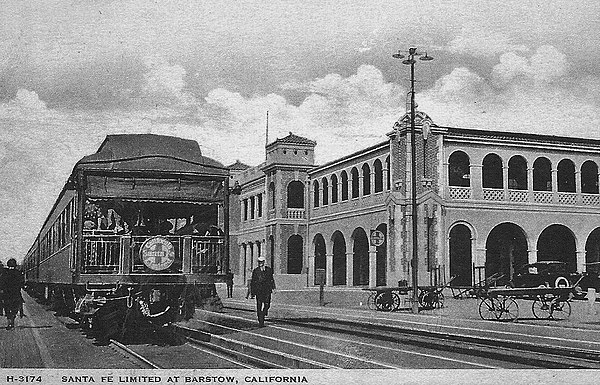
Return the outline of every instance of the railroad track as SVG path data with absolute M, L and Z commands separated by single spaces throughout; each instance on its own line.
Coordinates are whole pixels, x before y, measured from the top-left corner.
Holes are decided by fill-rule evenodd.
M 299 328 L 309 334 L 319 331 L 323 333 L 343 336 L 343 343 L 349 344 L 357 340 L 370 341 L 372 345 L 395 344 L 413 348 L 417 350 L 424 349 L 429 351 L 444 352 L 461 357 L 466 365 L 473 364 L 465 357 L 476 357 L 485 361 L 476 363 L 483 367 L 487 361 L 490 367 L 507 367 L 504 363 L 521 366 L 533 368 L 600 368 L 600 352 L 596 350 L 578 349 L 561 346 L 554 346 L 542 343 L 538 344 L 510 341 L 494 338 L 485 338 L 464 333 L 453 333 L 433 331 L 384 324 L 377 321 L 360 320 L 334 319 L 317 315 L 313 317 L 281 317 L 270 322 L 277 327 L 290 327 Z M 225 309 L 236 313 L 221 315 L 226 319 L 232 317 L 242 320 L 253 321 L 253 310 L 245 307 L 230 307 Z M 217 327 L 215 321 L 213 327 Z
M 109 347 L 110 345 L 114 350 L 123 355 L 142 368 L 160 369 L 162 368 L 145 357 L 131 349 L 125 345 L 115 340 L 110 339 L 109 343 Z

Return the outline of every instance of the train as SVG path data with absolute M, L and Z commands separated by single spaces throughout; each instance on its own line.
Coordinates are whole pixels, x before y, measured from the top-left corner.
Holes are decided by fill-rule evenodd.
M 213 308 L 221 306 L 215 283 L 224 282 L 229 266 L 229 170 L 217 161 L 203 155 L 198 142 L 172 136 L 149 134 L 120 134 L 106 136 L 96 153 L 84 157 L 77 162 L 23 261 L 23 268 L 28 292 L 49 304 L 52 309 L 67 313 L 78 320 L 81 326 L 105 338 L 116 338 L 144 330 L 141 324 L 157 330 L 182 319 L 190 319 L 198 306 Z

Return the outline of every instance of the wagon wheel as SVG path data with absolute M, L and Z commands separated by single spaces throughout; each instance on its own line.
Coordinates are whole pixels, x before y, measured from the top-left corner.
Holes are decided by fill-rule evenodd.
M 556 320 L 562 320 L 566 319 L 570 316 L 571 312 L 571 306 L 568 301 L 560 300 L 556 300 L 551 307 L 551 312 L 550 317 Z
M 507 297 L 502 300 L 499 299 L 500 305 L 497 309 L 496 312 L 497 319 L 501 321 L 515 321 L 518 317 L 518 313 L 519 311 L 517 302 L 511 297 Z
M 367 299 L 367 305 L 368 309 L 372 310 L 376 310 L 376 302 L 375 302 L 377 294 L 378 294 L 377 292 L 374 292 L 370 293 Z
M 375 305 L 377 310 L 384 311 L 390 311 L 395 310 L 395 306 L 394 302 L 397 295 L 391 292 L 381 292 L 376 295 L 375 300 Z M 400 301 L 398 297 L 396 300 L 398 305 Z
M 496 301 L 492 298 L 487 297 L 489 298 L 483 298 L 480 303 L 479 306 L 479 311 L 480 317 L 484 320 L 496 320 L 497 318 L 495 312 L 496 305 Z
M 419 305 L 424 309 L 433 309 L 434 307 L 434 300 L 433 293 L 429 291 L 421 291 L 419 294 L 418 299 Z
M 532 312 L 536 319 L 550 319 L 552 311 L 551 310 L 551 305 L 546 299 L 542 297 L 537 297 L 532 304 Z

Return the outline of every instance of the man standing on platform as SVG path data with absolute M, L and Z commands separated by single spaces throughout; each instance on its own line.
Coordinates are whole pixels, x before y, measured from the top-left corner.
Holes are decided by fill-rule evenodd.
M 12 258 L 7 261 L 7 267 L 0 278 L 0 291 L 4 298 L 4 309 L 8 322 L 6 329 L 9 330 L 13 329 L 16 315 L 22 305 L 23 301 L 21 290 L 24 286 L 24 278 L 21 272 L 16 269 L 17 265 L 16 259 Z
M 258 267 L 252 272 L 251 285 L 251 292 L 252 296 L 256 296 L 257 310 L 257 314 L 260 327 L 264 326 L 264 321 L 269 309 L 271 300 L 271 294 L 275 289 L 275 284 L 273 276 L 273 270 L 269 267 L 265 265 L 265 257 L 258 257 Z

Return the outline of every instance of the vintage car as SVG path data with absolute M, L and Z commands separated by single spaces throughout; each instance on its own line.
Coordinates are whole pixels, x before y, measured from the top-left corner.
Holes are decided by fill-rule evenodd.
M 570 272 L 565 262 L 557 261 L 540 261 L 522 266 L 513 277 L 512 284 L 513 287 L 537 287 L 541 286 L 552 287 L 567 287 L 576 283 L 582 275 L 575 272 Z

